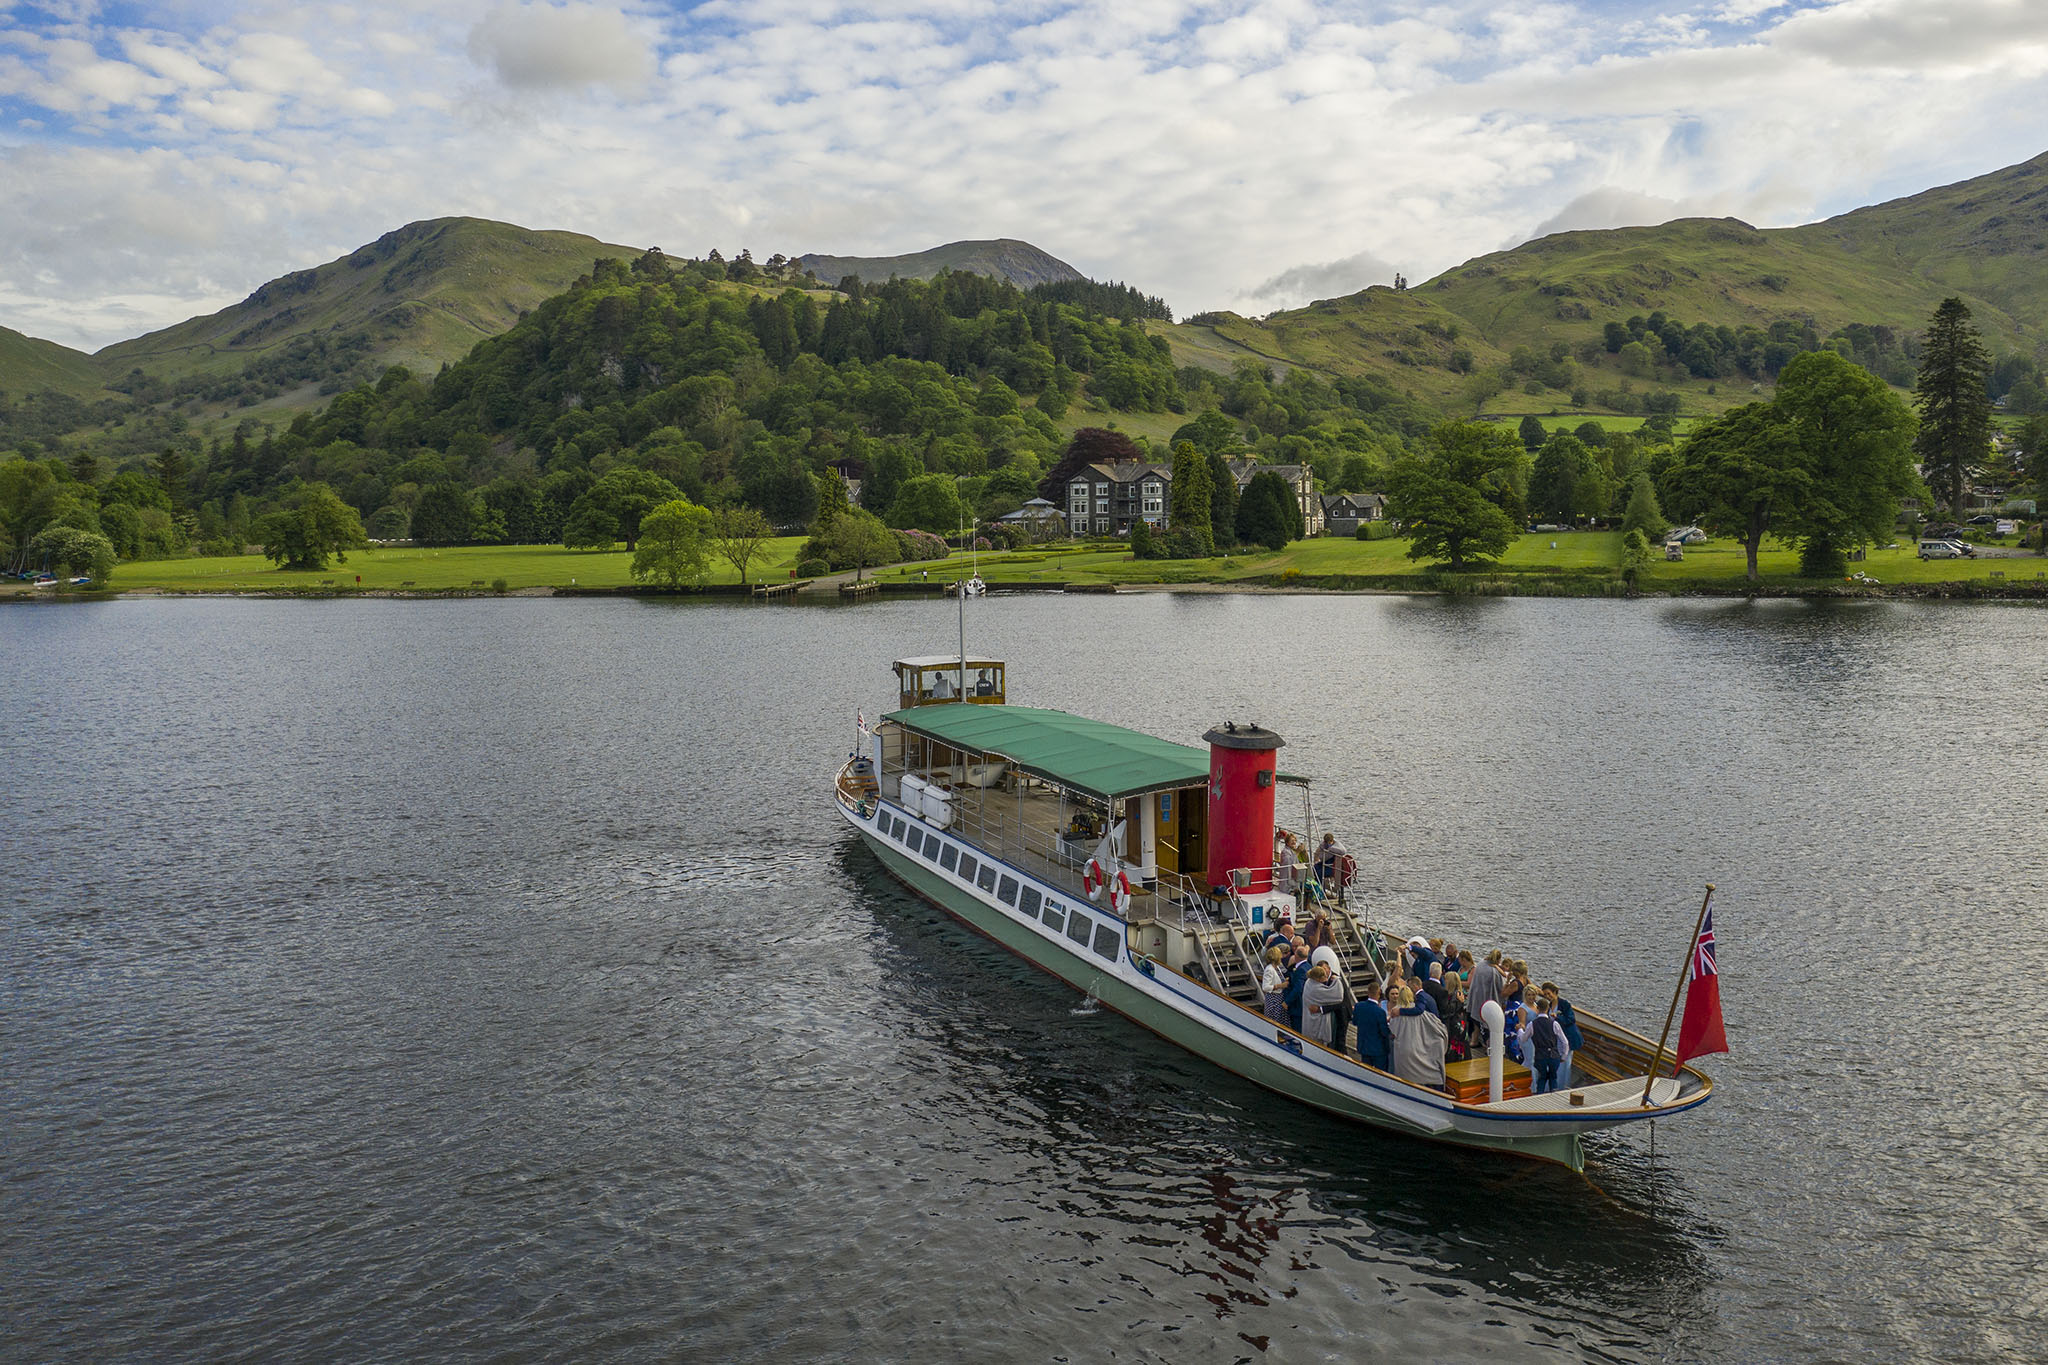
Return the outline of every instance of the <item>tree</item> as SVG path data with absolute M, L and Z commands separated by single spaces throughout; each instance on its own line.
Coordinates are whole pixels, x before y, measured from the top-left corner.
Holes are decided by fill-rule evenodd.
M 1528 497 L 1532 510 L 1553 521 L 1573 522 L 1580 502 L 1579 485 L 1588 477 L 1590 461 L 1587 449 L 1576 437 L 1561 431 L 1544 442 L 1534 460 L 1530 477 Z
M 433 485 L 423 491 L 411 517 L 411 538 L 423 545 L 440 546 L 464 544 L 471 540 L 473 520 L 471 501 L 467 493 L 454 483 L 442 482 Z
M 1929 482 L 1947 506 L 1952 518 L 1964 515 L 1964 496 L 1971 467 L 1982 460 L 1988 448 L 1991 425 L 1991 407 L 1986 388 L 1989 357 L 1971 321 L 1971 313 L 1959 298 L 1949 297 L 1938 306 L 1924 339 L 1914 401 L 1920 418 L 1920 429 L 1914 447 Z
M 639 518 L 637 542 L 630 568 L 634 579 L 658 581 L 671 589 L 678 589 L 686 582 L 700 582 L 707 569 L 707 541 L 713 530 L 712 514 L 706 509 L 678 498 L 663 503 L 647 511 Z
M 965 513 L 959 497 L 957 479 L 945 474 L 924 474 L 903 483 L 885 519 L 889 526 L 900 529 L 918 529 L 941 535 L 955 534 L 960 529 Z
M 1772 516 L 1793 506 L 1806 495 L 1811 480 L 1786 417 L 1770 403 L 1750 403 L 1702 425 L 1689 436 L 1664 474 L 1663 499 L 1682 516 L 1735 524 L 1746 549 L 1748 579 L 1758 579 L 1758 553 L 1764 535 L 1772 529 Z
M 1260 545 L 1272 551 L 1283 550 L 1291 538 L 1287 506 L 1293 495 L 1285 479 L 1270 471 L 1262 471 L 1254 475 L 1244 490 L 1237 509 L 1236 534 L 1240 541 Z
M 587 546 L 600 543 L 593 538 L 603 527 L 602 518 L 588 514 L 600 513 L 609 518 L 612 535 L 600 542 L 608 546 L 614 539 L 623 539 L 629 552 L 636 548 L 641 520 L 654 507 L 681 500 L 679 491 L 672 483 L 656 474 L 633 467 L 618 467 L 606 473 L 577 498 L 568 519 L 584 533 L 580 543 Z M 564 544 L 574 546 L 579 542 L 569 541 L 569 526 L 564 527 Z
M 1038 488 L 1039 495 L 1061 506 L 1066 506 L 1067 485 L 1074 475 L 1090 464 L 1143 459 L 1143 452 L 1123 433 L 1102 428 L 1084 427 L 1074 433 L 1059 459 L 1040 481 Z
M 1649 541 L 1660 542 L 1671 528 L 1658 503 L 1654 487 L 1647 473 L 1637 473 L 1632 480 L 1630 497 L 1622 522 L 1623 533 L 1639 532 Z
M 1234 541 L 1239 492 L 1238 484 L 1224 456 L 1216 452 L 1211 452 L 1206 456 L 1211 490 L 1210 524 L 1214 542 L 1226 546 Z
M 1534 452 L 1544 446 L 1549 438 L 1548 430 L 1540 419 L 1531 414 L 1521 420 L 1518 429 L 1519 436 L 1526 449 Z
M 254 530 L 261 540 L 265 556 L 282 569 L 319 571 L 326 568 L 329 555 L 346 564 L 346 551 L 366 545 L 366 536 L 358 514 L 326 483 L 301 484 L 279 507 L 258 520 Z
M 1211 523 L 1213 500 L 1208 461 L 1192 442 L 1181 442 L 1175 445 L 1170 486 L 1170 518 L 1172 529 L 1200 548 L 1200 554 L 1205 556 L 1213 549 L 1214 539 Z
M 1494 560 L 1504 553 L 1517 532 L 1517 521 L 1501 503 L 1520 501 L 1517 487 L 1530 460 L 1518 436 L 1490 423 L 1450 422 L 1432 429 L 1425 455 L 1404 457 L 1394 468 L 1388 482 L 1389 514 L 1401 522 L 1410 539 L 1409 559 L 1446 559 L 1453 572 L 1463 571 L 1469 560 Z
M 1799 546 L 1806 576 L 1835 576 L 1843 571 L 1846 550 L 1888 538 L 1897 518 L 1900 500 L 1922 488 L 1912 465 L 1913 416 L 1904 404 L 1876 375 L 1829 350 L 1799 355 L 1782 370 L 1773 404 L 1787 420 L 1803 466 L 1810 478 L 1806 497 L 1791 504 L 1779 520 L 1778 531 Z
M 185 511 L 190 469 L 189 462 L 182 451 L 167 446 L 154 461 L 153 472 L 170 501 L 170 509 L 174 516 Z
M 770 479 L 764 491 L 764 506 L 768 516 L 778 526 L 796 529 L 809 525 L 817 515 L 819 504 L 818 481 L 808 471 L 792 463 Z
M 856 510 L 834 519 L 822 538 L 827 558 L 836 567 L 851 565 L 856 568 L 856 580 L 860 581 L 866 567 L 889 562 L 896 552 L 895 538 L 877 517 L 865 511 Z
M 1149 523 L 1141 516 L 1133 522 L 1129 541 L 1133 560 L 1147 560 L 1159 557 L 1159 551 Z
M 1621 547 L 1622 567 L 1624 579 L 1631 592 L 1635 589 L 1639 576 L 1654 563 L 1650 540 L 1641 529 L 1630 529 L 1624 534 Z
M 65 526 L 53 526 L 39 533 L 27 545 L 26 552 L 31 563 L 59 567 L 74 575 L 88 575 L 95 584 L 104 584 L 115 570 L 116 554 L 112 542 L 103 534 Z
M 712 534 L 712 545 L 717 554 L 733 566 L 742 585 L 746 585 L 749 566 L 766 553 L 773 530 L 765 516 L 756 509 L 742 506 L 723 508 L 715 515 Z

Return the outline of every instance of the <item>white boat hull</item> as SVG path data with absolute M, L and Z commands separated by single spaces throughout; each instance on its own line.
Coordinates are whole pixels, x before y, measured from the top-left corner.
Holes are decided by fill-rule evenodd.
M 1627 1086 L 1582 1088 L 1583 1106 L 1571 1106 L 1563 1096 L 1540 1096 L 1493 1105 L 1467 1105 L 1299 1037 L 1203 984 L 1129 951 L 1129 926 L 1116 915 L 994 857 L 952 831 L 939 829 L 888 800 L 848 801 L 842 794 L 837 805 L 887 870 L 907 887 L 971 927 L 1138 1024 L 1239 1076 L 1333 1114 L 1438 1141 L 1481 1147 L 1582 1168 L 1584 1133 L 1688 1110 L 1709 1097 L 1710 1082 L 1681 1097 L 1678 1082 L 1660 1079 L 1654 1108 L 1627 1101 Z

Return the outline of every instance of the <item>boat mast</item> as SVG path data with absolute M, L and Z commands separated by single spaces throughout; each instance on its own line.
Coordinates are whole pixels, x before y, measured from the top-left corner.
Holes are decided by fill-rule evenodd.
M 1649 1069 L 1640 1105 L 1649 1105 L 1652 1085 L 1661 1067 L 1662 1058 L 1681 995 L 1689 975 L 1698 940 L 1715 887 L 1712 883 L 1708 883 L 1692 938 L 1688 942 L 1688 949 L 1684 968 L 1680 972 L 1665 1026 Z

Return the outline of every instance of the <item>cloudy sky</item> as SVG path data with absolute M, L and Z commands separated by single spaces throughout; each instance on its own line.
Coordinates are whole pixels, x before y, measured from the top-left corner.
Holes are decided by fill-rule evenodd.
M 2048 0 L 1513 0 L 1365 3 L 1003 0 L 762 0 L 680 4 L 474 0 L 113 4 L 0 0 L 0 324 L 89 349 L 234 302 L 274 275 L 334 258 L 412 219 L 473 214 L 683 253 L 899 253 L 965 237 L 1021 236 L 1095 276 L 1133 282 L 1186 312 L 1222 306 L 1258 313 L 1388 280 L 1396 267 L 1415 279 L 1545 231 L 1712 214 L 1783 226 L 1990 170 L 2048 151 Z

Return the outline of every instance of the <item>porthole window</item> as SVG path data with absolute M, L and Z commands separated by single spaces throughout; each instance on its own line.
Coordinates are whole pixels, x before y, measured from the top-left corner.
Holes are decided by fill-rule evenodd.
M 958 850 L 952 845 L 948 844 L 943 847 L 940 856 L 940 866 L 947 871 L 951 871 L 955 869 L 958 859 Z
M 1066 927 L 1066 938 L 1084 946 L 1088 944 L 1093 924 L 1092 917 L 1077 910 L 1071 914 Z
M 1103 958 L 1114 961 L 1118 954 L 1118 946 L 1119 934 L 1109 925 L 1097 925 L 1094 932 L 1093 951 Z
M 1018 890 L 1018 883 L 1015 878 L 1006 875 L 1001 878 L 998 894 L 1000 900 L 1007 904 L 1014 905 Z
M 1020 911 L 1025 915 L 1035 917 L 1039 912 L 1042 901 L 1041 893 L 1035 889 L 1027 886 L 1023 888 L 1019 904 Z

